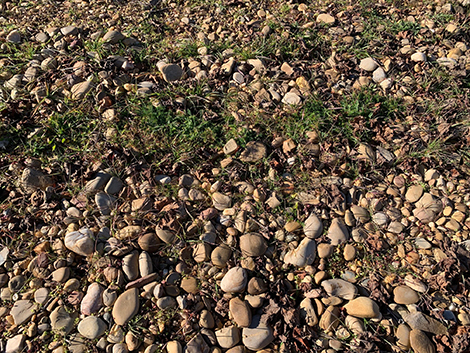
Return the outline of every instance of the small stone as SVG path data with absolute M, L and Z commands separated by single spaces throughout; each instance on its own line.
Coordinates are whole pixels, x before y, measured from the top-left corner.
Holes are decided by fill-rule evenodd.
M 355 257 L 356 254 L 356 250 L 354 246 L 350 244 L 346 244 L 343 251 L 344 259 L 347 261 L 352 261 Z
M 99 284 L 95 282 L 95 283 L 90 284 L 84 297 L 81 303 L 81 313 L 85 315 L 90 315 L 98 311 L 103 305 L 102 300 L 102 295 L 105 288 Z
M 70 25 L 72 26 L 66 26 L 61 28 L 60 31 L 62 34 L 62 35 L 66 36 L 73 35 L 73 36 L 77 35 L 79 30 L 78 29 L 76 26 Z
M 122 269 L 125 276 L 128 281 L 132 281 L 136 279 L 139 275 L 139 255 L 138 251 L 135 250 L 130 253 L 125 256 L 124 255 Z
M 20 184 L 25 190 L 29 192 L 33 192 L 39 189 L 45 190 L 48 186 L 52 186 L 53 182 L 51 178 L 40 171 L 30 168 L 25 168 L 20 179 Z
M 227 208 L 230 208 L 231 204 L 231 198 L 228 196 L 218 192 L 215 192 L 212 196 L 213 206 L 220 211 L 222 211 Z
M 247 290 L 250 295 L 256 295 L 261 294 L 266 292 L 268 288 L 264 280 L 260 278 L 256 277 L 252 277 L 248 283 L 248 287 Z
M 149 253 L 153 253 L 157 251 L 160 247 L 161 240 L 160 242 L 160 240 L 155 233 L 148 233 L 141 235 L 138 239 L 138 243 L 141 249 Z
M 168 230 L 161 229 L 157 227 L 156 230 L 156 234 L 160 240 L 167 244 L 172 244 L 176 237 L 174 233 Z
M 352 300 L 357 294 L 357 287 L 353 284 L 341 279 L 332 279 L 321 282 L 321 286 L 322 286 L 329 296 L 335 296 L 344 299 L 348 300 Z
M 364 70 L 370 72 L 372 72 L 378 67 L 378 63 L 373 59 L 369 57 L 361 60 L 359 67 Z
M 15 44 L 20 44 L 21 42 L 21 36 L 19 32 L 15 30 L 13 30 L 7 35 L 6 40 L 8 42 Z
M 177 341 L 171 341 L 166 344 L 166 349 L 167 353 L 183 353 L 183 349 L 181 343 Z M 147 352 L 147 350 L 143 353 L 155 353 L 158 351 L 156 346 L 155 352 Z
M 10 311 L 10 314 L 13 318 L 14 324 L 17 326 L 21 325 L 27 321 L 33 316 L 37 306 L 36 304 L 28 300 L 17 300 L 14 304 Z
M 95 202 L 99 210 L 102 215 L 110 215 L 116 201 L 116 198 L 111 195 L 107 194 L 103 192 L 98 192 L 95 196 Z
M 188 342 L 185 348 L 185 353 L 209 353 L 212 351 L 211 350 L 201 334 L 202 333 L 198 333 Z
M 52 330 L 56 331 L 64 336 L 68 335 L 72 330 L 74 326 L 74 321 L 75 317 L 69 314 L 64 306 L 59 306 L 49 316 L 51 324 Z
M 403 305 L 413 304 L 417 303 L 420 299 L 419 296 L 414 290 L 407 286 L 401 285 L 403 286 L 398 286 L 394 289 L 393 294 L 394 292 L 394 301 L 398 304 L 405 304 Z
M 49 297 L 49 289 L 45 288 L 40 288 L 36 290 L 34 294 L 34 298 L 37 304 L 44 304 L 47 300 Z
M 320 328 L 327 332 L 329 332 L 337 328 L 339 324 L 340 311 L 339 308 L 330 305 L 324 312 L 321 316 L 319 323 Z
M 427 250 L 427 249 L 431 249 L 432 246 L 426 239 L 422 238 L 417 238 L 415 241 L 416 246 L 420 249 Z
M 229 259 L 231 258 L 232 254 L 232 250 L 227 245 L 223 244 L 221 244 L 212 251 L 211 256 L 211 261 L 214 266 L 220 267 L 222 268 L 226 266 Z
M 221 289 L 225 292 L 230 293 L 240 293 L 244 291 L 246 287 L 248 281 L 248 277 L 246 272 L 243 268 L 239 267 L 234 267 L 227 272 L 223 278 L 220 284 Z
M 176 301 L 173 297 L 167 296 L 165 297 L 159 298 L 156 303 L 159 309 L 164 310 L 165 310 L 177 307 L 177 303 Z
M 379 67 L 378 68 L 374 70 L 372 78 L 374 82 L 379 83 L 380 83 L 386 79 L 387 77 L 385 72 L 383 68 Z
M 232 155 L 232 154 L 236 153 L 239 148 L 239 147 L 235 140 L 234 139 L 230 139 L 225 145 L 223 149 L 223 152 L 228 155 Z
M 422 186 L 418 185 L 412 185 L 407 191 L 405 195 L 406 200 L 411 203 L 415 203 L 416 202 L 420 199 L 423 194 L 424 190 L 423 190 Z
M 397 344 L 400 348 L 406 351 L 410 350 L 410 333 L 411 329 L 405 324 L 400 324 L 396 330 Z
M 117 325 L 124 325 L 131 319 L 136 315 L 139 309 L 139 292 L 137 288 L 132 288 L 127 290 L 119 296 L 115 303 L 112 311 L 112 315 L 114 320 Z
M 93 87 L 93 86 L 92 82 L 88 81 L 83 81 L 72 86 L 71 91 L 71 98 L 74 100 L 78 100 L 83 99 L 86 95 Z
M 378 318 L 380 315 L 380 311 L 378 305 L 374 301 L 367 297 L 359 297 L 352 300 L 347 304 L 344 307 L 349 315 L 354 316 L 360 318 Z
M 332 16 L 328 14 L 323 13 L 323 14 L 318 15 L 317 20 L 316 18 L 317 23 L 335 24 L 335 18 Z
M 292 92 L 287 92 L 282 99 L 282 103 L 286 104 L 287 105 L 298 105 L 301 103 L 301 99 L 296 93 Z
M 318 319 L 315 308 L 313 302 L 313 300 L 309 298 L 304 298 L 301 302 L 299 306 L 300 315 L 301 319 L 305 321 L 307 325 L 312 327 L 318 324 Z
M 215 322 L 212 314 L 207 310 L 202 310 L 200 315 L 199 324 L 201 327 L 209 329 L 213 329 L 215 325 Z
M 421 52 L 417 52 L 411 55 L 411 60 L 415 62 L 426 62 L 427 58 L 426 59 L 426 54 L 425 54 Z
M 89 316 L 84 319 L 79 323 L 77 328 L 80 334 L 86 338 L 93 340 L 103 335 L 107 329 L 107 326 L 105 322 L 99 318 L 94 316 Z
M 183 71 L 179 65 L 175 64 L 167 64 L 163 66 L 162 66 L 160 70 L 162 74 L 165 81 L 168 82 L 172 82 L 180 80 L 183 75 Z

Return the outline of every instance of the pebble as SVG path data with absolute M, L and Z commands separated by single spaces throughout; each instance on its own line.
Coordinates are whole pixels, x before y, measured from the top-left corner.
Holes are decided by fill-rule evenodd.
M 241 236 L 239 242 L 241 251 L 244 256 L 262 256 L 266 252 L 268 245 L 266 239 L 260 235 L 256 233 L 249 233 Z
M 284 260 L 285 264 L 291 264 L 295 266 L 302 267 L 313 264 L 316 256 L 316 243 L 314 239 L 304 238 L 300 243 L 297 248 L 290 251 L 285 255 Z
M 319 325 L 321 329 L 327 332 L 329 332 L 337 328 L 339 324 L 340 311 L 338 307 L 332 306 L 331 305 L 327 307 L 323 313 L 320 318 Z
M 212 251 L 211 256 L 211 261 L 214 266 L 221 267 L 221 268 L 226 267 L 228 260 L 231 258 L 232 254 L 232 250 L 227 245 L 223 244 L 221 244 Z
M 412 329 L 409 336 L 410 344 L 411 348 L 413 349 L 415 353 L 435 353 L 436 351 L 434 344 L 432 342 L 424 332 L 420 330 Z
M 318 24 L 319 23 L 334 24 L 335 22 L 335 18 L 332 16 L 328 14 L 322 13 L 323 14 L 319 14 L 316 20 Z
M 296 93 L 292 92 L 287 92 L 282 99 L 282 103 L 289 105 L 298 105 L 301 103 L 301 99 Z
M 28 300 L 17 300 L 14 304 L 11 310 L 10 309 L 10 314 L 12 317 L 15 325 L 19 326 L 26 322 L 33 316 L 36 309 L 37 309 L 37 305 Z
M 360 318 L 378 318 L 380 315 L 380 311 L 378 305 L 374 301 L 367 297 L 357 297 L 344 306 L 348 315 Z
M 314 239 L 320 236 L 323 232 L 323 224 L 316 214 L 312 213 L 311 213 L 307 219 L 305 220 L 304 231 L 305 236 L 309 238 Z
M 227 272 L 224 276 L 220 284 L 222 291 L 229 293 L 240 293 L 244 291 L 248 282 L 248 277 L 245 269 L 238 267 L 234 267 Z
M 54 331 L 63 335 L 64 336 L 68 335 L 74 327 L 74 321 L 77 315 L 72 315 L 68 313 L 67 309 L 63 306 L 58 306 L 49 316 L 51 326 Z
M 175 64 L 166 64 L 161 67 L 160 70 L 163 76 L 163 77 L 166 82 L 172 82 L 177 81 L 181 79 L 183 75 L 183 71 L 181 67 L 179 65 Z
M 232 317 L 238 327 L 247 327 L 251 325 L 252 315 L 251 310 L 247 302 L 238 298 L 232 298 L 229 303 L 229 310 Z
M 402 349 L 408 351 L 410 348 L 410 333 L 411 329 L 405 324 L 401 323 L 398 327 L 395 334 L 397 338 L 397 345 Z
M 316 312 L 312 299 L 308 298 L 304 298 L 301 302 L 299 306 L 300 316 L 302 320 L 304 320 L 307 325 L 312 327 L 318 324 L 318 318 Z
M 417 52 L 411 55 L 411 60 L 415 62 L 426 62 L 427 58 L 426 59 L 426 54 L 421 52 Z
M 253 163 L 255 163 L 259 161 L 267 156 L 267 151 L 266 147 L 263 143 L 256 141 L 251 141 L 246 144 L 246 147 L 242 152 L 239 157 L 242 162 Z
M 19 334 L 12 337 L 7 340 L 5 349 L 5 353 L 19 353 L 23 351 L 26 338 L 27 337 L 23 334 Z
M 217 339 L 217 342 L 222 348 L 227 349 L 231 348 L 240 342 L 240 331 L 238 327 L 234 326 L 229 326 L 231 327 L 226 327 L 219 330 L 215 331 L 215 335 Z
M 325 280 L 321 282 L 321 286 L 322 286 L 329 296 L 335 296 L 344 299 L 348 300 L 352 300 L 356 296 L 358 291 L 357 287 L 353 284 L 341 279 L 331 279 L 329 280 Z
M 359 67 L 364 70 L 369 72 L 373 72 L 378 66 L 377 62 L 372 58 L 368 57 L 361 60 Z
M 261 322 L 261 317 L 257 315 L 253 317 L 251 324 L 248 328 L 243 328 L 242 333 L 242 340 L 245 347 L 251 350 L 256 351 L 260 350 L 264 348 L 270 344 L 274 339 L 272 328 L 267 325 Z
M 98 311 L 103 305 L 102 300 L 102 295 L 105 288 L 99 284 L 95 282 L 95 283 L 90 284 L 84 297 L 81 303 L 81 313 L 85 315 L 90 315 Z
M 74 100 L 80 100 L 84 98 L 91 90 L 93 86 L 92 82 L 88 81 L 83 81 L 72 86 L 71 91 L 71 98 Z
M 411 203 L 415 203 L 416 202 L 420 199 L 423 194 L 424 190 L 423 190 L 422 186 L 418 185 L 412 185 L 407 191 L 405 195 L 406 200 Z
M 124 325 L 136 315 L 139 309 L 139 292 L 137 288 L 132 288 L 127 290 L 118 297 L 115 303 L 112 311 L 112 315 L 114 320 L 117 325 Z
M 349 232 L 346 226 L 340 218 L 334 218 L 331 223 L 327 236 L 331 241 L 332 246 L 333 245 L 337 245 L 341 244 L 345 242 L 349 239 Z
M 103 36 L 101 40 L 106 43 L 115 44 L 125 39 L 125 36 L 121 33 L 118 31 L 113 30 L 109 31 Z
M 79 323 L 77 328 L 80 334 L 86 338 L 93 340 L 101 336 L 106 332 L 107 326 L 105 322 L 99 318 L 94 316 L 89 316 L 84 319 Z
M 417 303 L 420 299 L 419 296 L 414 290 L 407 286 L 403 285 L 396 287 L 393 292 L 394 296 L 394 301 L 398 304 L 405 304 L 403 305 L 413 304 Z
M 21 42 L 21 35 L 18 31 L 14 30 L 7 35 L 6 40 L 7 41 L 14 44 L 20 44 Z

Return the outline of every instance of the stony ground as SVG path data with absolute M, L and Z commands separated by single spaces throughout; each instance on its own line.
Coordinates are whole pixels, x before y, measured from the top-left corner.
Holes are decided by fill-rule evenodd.
M 470 44 L 469 1 L 272 1 L 220 0 L 107 2 L 98 0 L 14 2 L 0 3 L 0 352 L 169 352 L 205 353 L 278 352 L 470 352 L 470 216 L 469 57 L 466 50 Z

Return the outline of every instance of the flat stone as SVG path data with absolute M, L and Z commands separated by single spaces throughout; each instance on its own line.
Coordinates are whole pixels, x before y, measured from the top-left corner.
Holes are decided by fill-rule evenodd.
M 427 59 L 426 54 L 421 52 L 417 52 L 411 55 L 411 60 L 415 62 L 425 62 Z
M 319 243 L 317 247 L 318 256 L 322 259 L 323 259 L 327 258 L 331 256 L 334 250 L 334 246 L 330 245 L 332 244 L 323 243 Z
M 332 246 L 333 245 L 338 245 L 345 242 L 349 239 L 349 232 L 346 226 L 340 218 L 334 218 L 331 223 L 327 236 L 331 241 Z
M 319 23 L 334 24 L 335 22 L 335 18 L 332 16 L 328 14 L 322 13 L 323 14 L 319 14 L 316 20 L 318 24 Z
M 270 344 L 274 339 L 273 332 L 272 328 L 267 325 L 261 321 L 261 316 L 257 315 L 253 317 L 253 318 L 249 327 L 243 328 L 242 333 L 242 340 L 245 347 L 249 349 L 254 351 L 258 351 L 264 348 Z
M 224 276 L 220 284 L 222 291 L 229 293 L 240 293 L 244 291 L 246 287 L 248 281 L 248 277 L 245 269 L 238 267 L 234 267 L 227 272 Z
M 219 330 L 215 331 L 215 335 L 217 339 L 217 342 L 221 348 L 227 349 L 231 348 L 240 342 L 240 331 L 238 327 L 234 326 L 229 326 L 231 327 L 225 327 Z
M 435 353 L 436 351 L 435 347 L 431 340 L 428 337 L 424 331 L 413 329 L 410 333 L 410 345 L 414 352 L 417 353 Z
M 319 321 L 317 315 L 315 307 L 313 303 L 313 300 L 309 298 L 304 298 L 301 302 L 299 306 L 300 316 L 302 320 L 304 320 L 307 325 L 313 327 L 318 324 Z
M 161 240 L 160 242 L 160 240 L 155 233 L 148 233 L 141 235 L 138 239 L 138 243 L 141 249 L 149 253 L 153 253 L 157 251 L 160 247 Z
M 402 349 L 406 351 L 407 351 L 411 348 L 410 341 L 410 333 L 411 329 L 405 324 L 400 324 L 397 329 L 395 334 L 397 338 L 397 345 Z
M 31 192 L 35 191 L 39 189 L 45 190 L 48 186 L 52 186 L 53 182 L 51 178 L 40 171 L 30 168 L 25 168 L 20 179 L 20 185 L 27 191 Z
M 301 102 L 301 98 L 294 92 L 287 92 L 282 99 L 282 103 L 289 105 L 299 105 Z
M 334 296 L 342 298 L 342 299 L 351 300 L 357 295 L 357 287 L 353 284 L 341 279 L 332 279 L 328 280 L 321 281 L 321 285 L 329 296 Z
M 220 267 L 222 268 L 226 266 L 229 259 L 231 258 L 232 254 L 232 250 L 227 245 L 223 244 L 221 244 L 212 251 L 211 256 L 211 261 L 214 266 Z
M 329 332 L 335 329 L 339 324 L 340 311 L 338 307 L 333 306 L 329 305 L 325 310 L 323 314 L 321 315 L 319 323 L 320 328 L 327 332 Z
M 208 353 L 212 352 L 209 346 L 206 342 L 203 337 L 200 333 L 198 333 L 187 343 L 185 353 Z
M 304 267 L 313 263 L 315 259 L 316 255 L 316 243 L 314 239 L 304 238 L 300 243 L 296 249 L 290 250 L 285 256 L 283 261 L 287 264 L 291 264 L 300 267 Z
M 93 86 L 92 82 L 88 81 L 83 81 L 72 86 L 71 91 L 71 98 L 74 100 L 79 100 L 84 98 L 88 92 L 90 92 L 93 87 Z
M 44 288 L 40 288 L 35 291 L 34 296 L 35 302 L 39 304 L 43 304 L 48 300 L 50 291 L 49 290 L 49 289 L 42 287 Z
M 17 335 L 12 337 L 7 340 L 5 349 L 5 353 L 19 353 L 23 351 L 24 345 L 26 338 L 27 337 L 23 334 L 19 334 Z
M 122 269 L 125 276 L 128 281 L 132 281 L 136 279 L 139 275 L 139 255 L 138 251 L 135 250 L 130 253 L 125 256 L 124 255 Z
M 267 151 L 266 147 L 263 143 L 255 141 L 251 141 L 247 143 L 245 150 L 241 153 L 240 158 L 241 162 L 248 162 L 255 163 L 266 157 L 267 153 Z
M 344 307 L 349 315 L 360 318 L 378 318 L 381 314 L 378 305 L 374 301 L 367 297 L 359 297 L 352 300 L 347 304 Z
M 423 194 L 424 190 L 421 185 L 412 185 L 407 191 L 405 195 L 405 198 L 408 202 L 413 203 L 417 202 L 421 197 Z
M 80 230 L 73 232 L 67 234 L 64 239 L 64 243 L 67 248 L 77 254 L 83 256 L 89 256 L 93 254 L 94 250 L 95 242 L 92 238 L 94 233 L 89 229 L 85 228 L 80 229 Z
M 410 312 L 412 313 L 402 314 L 404 320 L 412 329 L 416 330 L 420 330 L 431 333 L 437 335 L 443 335 L 447 334 L 447 328 L 441 323 L 437 320 L 427 315 L 420 312 Z
M 60 31 L 64 36 L 73 35 L 77 35 L 78 33 L 78 28 L 76 26 L 70 25 L 72 26 L 66 26 L 61 28 Z
M 217 210 L 222 211 L 227 208 L 230 208 L 231 204 L 231 199 L 230 197 L 219 192 L 212 193 L 212 197 L 213 205 Z
M 397 304 L 401 304 L 405 305 L 414 304 L 418 302 L 420 298 L 418 294 L 412 289 L 408 286 L 402 285 L 403 286 L 398 286 L 394 289 L 393 294 L 394 292 L 394 300 Z
M 6 40 L 6 41 L 14 44 L 18 44 L 21 43 L 21 35 L 18 31 L 14 30 L 7 35 Z
M 176 301 L 173 297 L 168 296 L 164 296 L 166 297 L 159 298 L 156 303 L 159 309 L 164 310 L 174 308 L 177 306 L 177 302 Z
M 115 44 L 125 39 L 126 38 L 121 32 L 112 30 L 110 31 L 109 31 L 102 37 L 102 41 L 106 43 Z
M 61 334 L 64 336 L 68 335 L 72 331 L 74 324 L 75 317 L 69 314 L 64 306 L 59 306 L 49 316 L 51 324 L 52 330 Z
M 136 315 L 139 309 L 139 292 L 137 288 L 133 288 L 127 290 L 119 296 L 115 303 L 112 311 L 112 315 L 114 320 L 117 325 L 124 325 L 131 319 Z
M 14 304 L 11 310 L 10 309 L 10 314 L 13 318 L 13 320 L 16 326 L 21 325 L 30 319 L 33 315 L 37 308 L 36 304 L 28 300 L 17 300 Z
M 156 230 L 156 234 L 160 240 L 167 244 L 172 244 L 176 237 L 174 233 L 168 230 L 161 229 L 157 227 Z
M 123 183 L 119 178 L 115 177 L 111 177 L 111 178 L 106 185 L 104 189 L 105 193 L 115 195 L 113 194 L 118 194 L 122 189 L 124 185 L 123 184 Z
M 309 238 L 314 239 L 320 236 L 323 232 L 323 224 L 319 217 L 314 213 L 311 213 L 309 217 L 305 220 L 304 231 L 305 236 Z

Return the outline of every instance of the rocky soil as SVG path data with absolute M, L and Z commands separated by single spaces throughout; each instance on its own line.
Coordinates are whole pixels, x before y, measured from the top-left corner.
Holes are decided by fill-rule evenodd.
M 466 56 L 469 43 L 468 1 L 347 2 L 197 1 L 106 2 L 94 1 L 1 2 L 0 30 L 0 351 L 7 353 L 31 352 L 258 353 L 291 352 L 470 352 L 470 220 L 469 139 L 468 106 L 470 56 Z

